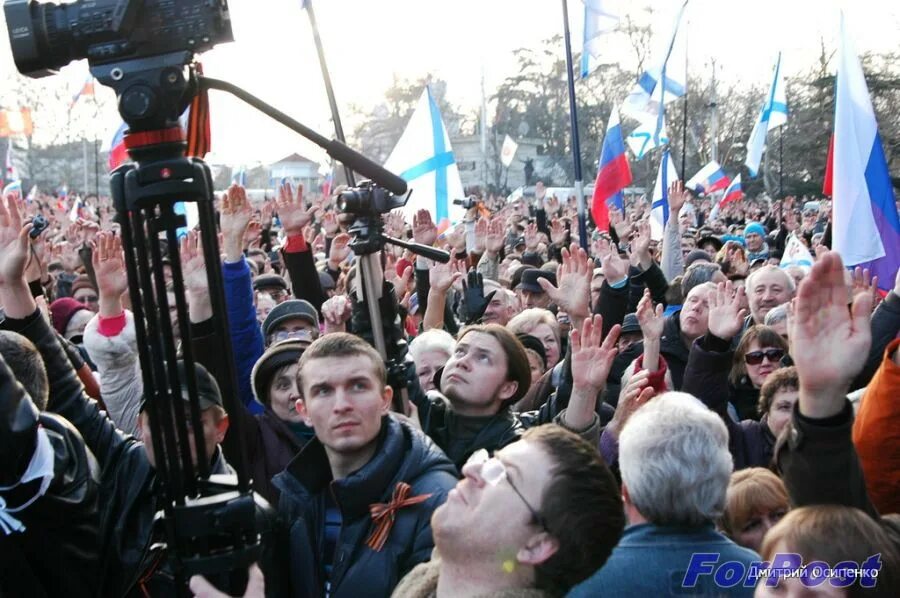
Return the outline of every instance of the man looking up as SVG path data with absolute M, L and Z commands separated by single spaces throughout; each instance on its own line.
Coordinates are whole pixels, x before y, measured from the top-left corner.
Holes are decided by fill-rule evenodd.
M 394 598 L 476 596 L 519 596 L 530 597 L 559 596 L 601 567 L 618 541 L 624 526 L 624 516 L 617 484 L 594 448 L 571 432 L 551 424 L 536 427 L 526 432 L 521 441 L 502 449 L 490 459 L 484 450 L 478 451 L 463 468 L 464 477 L 450 493 L 447 502 L 435 511 L 432 522 L 436 551 L 441 557 L 419 566 L 403 579 L 394 594 Z
M 316 340 L 304 351 L 296 371 L 301 396 L 296 405 L 306 424 L 314 429 L 315 436 L 272 483 L 280 490 L 279 512 L 289 524 L 288 543 L 290 595 L 344 597 L 361 595 L 388 596 L 399 579 L 416 565 L 430 558 L 433 544 L 429 521 L 433 510 L 443 502 L 456 481 L 456 471 L 452 463 L 421 431 L 389 415 L 393 389 L 387 385 L 384 363 L 378 353 L 360 337 L 345 333 L 333 333 Z M 376 517 L 372 510 L 380 505 L 384 516 Z

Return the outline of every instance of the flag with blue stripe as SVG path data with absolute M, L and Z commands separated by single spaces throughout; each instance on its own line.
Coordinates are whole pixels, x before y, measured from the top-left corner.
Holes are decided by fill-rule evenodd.
M 584 0 L 584 20 L 580 75 L 582 78 L 587 77 L 596 66 L 593 59 L 598 58 L 601 53 L 601 42 L 603 34 L 613 31 L 616 27 L 620 17 L 611 9 L 609 0 Z
M 668 191 L 669 185 L 680 179 L 668 148 L 663 153 L 652 197 L 650 224 L 651 228 L 651 239 L 660 241 L 663 237 L 664 230 L 669 218 Z
M 410 218 L 418 209 L 427 209 L 438 224 L 444 219 L 454 223 L 464 215 L 463 207 L 452 204 L 454 199 L 464 199 L 463 189 L 448 133 L 442 119 L 439 108 L 428 86 L 426 86 L 403 134 L 385 164 L 385 168 L 396 173 L 407 182 L 412 193 L 403 212 Z
M 767 133 L 775 128 L 784 125 L 787 121 L 787 100 L 781 65 L 781 53 L 779 53 L 775 67 L 773 79 L 765 102 L 747 143 L 747 156 L 745 163 L 752 177 L 757 177 L 762 156 L 765 148 Z
M 648 69 L 642 73 L 634 87 L 622 104 L 622 113 L 643 123 L 652 122 L 657 123 L 653 139 L 658 140 L 662 132 L 664 105 L 686 95 L 687 73 L 685 59 L 687 49 L 685 43 L 684 36 L 678 37 L 679 29 L 687 4 L 685 0 L 677 12 L 673 16 L 670 32 L 665 38 L 658 38 L 663 42 L 654 53 L 654 61 Z

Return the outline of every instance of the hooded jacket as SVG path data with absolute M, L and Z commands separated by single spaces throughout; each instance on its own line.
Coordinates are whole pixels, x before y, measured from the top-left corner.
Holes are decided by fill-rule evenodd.
M 54 414 L 39 412 L 0 354 L 0 457 L 3 463 L 0 485 L 10 488 L 0 492 L 0 497 L 9 509 L 20 509 L 10 514 L 25 526 L 25 531 L 0 534 L 0 595 L 17 596 L 60 596 L 88 597 L 96 595 L 98 580 L 95 565 L 100 550 L 98 502 L 99 494 L 99 470 L 96 462 L 77 430 L 66 420 Z M 29 505 L 21 508 L 39 492 L 40 484 L 37 480 L 16 486 L 32 457 L 38 426 L 46 434 L 53 452 L 53 475 L 46 492 Z M 60 381 L 55 370 L 49 380 L 52 393 Z
M 457 484 L 456 469 L 439 448 L 427 437 L 407 424 L 385 415 L 374 457 L 359 470 L 340 480 L 333 480 L 324 446 L 316 439 L 309 442 L 283 473 L 276 476 L 273 482 L 280 491 L 279 513 L 287 526 L 287 549 L 280 551 L 289 559 L 290 595 L 297 597 L 323 597 L 326 581 L 330 585 L 331 598 L 362 596 L 388 596 L 403 576 L 418 564 L 429 559 L 434 546 L 430 524 L 432 512 L 446 500 L 446 494 Z M 384 547 L 377 551 L 367 546 L 366 541 L 374 528 L 369 508 L 376 503 L 389 503 L 399 481 L 411 485 L 410 497 L 431 494 L 427 501 L 398 509 Z M 333 554 L 331 577 L 326 580 L 324 570 L 326 492 L 330 494 L 341 514 L 342 523 Z
M 91 400 L 84 394 L 83 389 L 53 331 L 37 310 L 25 320 L 6 320 L 4 326 L 21 334 L 33 342 L 42 355 L 51 385 L 47 409 L 69 420 L 81 434 L 87 447 L 93 452 L 102 471 L 99 508 L 101 553 L 91 566 L 100 579 L 99 596 L 123 596 L 138 592 L 139 586 L 144 585 L 152 595 L 161 589 L 153 575 L 159 569 L 163 555 L 150 551 L 154 534 L 154 517 L 158 509 L 156 490 L 156 473 L 147 456 L 143 443 L 118 429 L 95 401 Z M 210 470 L 214 474 L 231 472 L 218 450 Z

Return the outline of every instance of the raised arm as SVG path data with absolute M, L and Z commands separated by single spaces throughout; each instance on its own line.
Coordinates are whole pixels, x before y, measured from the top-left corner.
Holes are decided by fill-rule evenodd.
M 799 397 L 792 419 L 776 450 L 776 460 L 793 503 L 797 506 L 817 504 L 837 504 L 859 508 L 876 517 L 877 513 L 869 500 L 861 467 L 851 437 L 853 413 L 846 394 L 852 380 L 863 366 L 871 340 L 869 321 L 872 299 L 868 293 L 857 294 L 849 311 L 846 306 L 847 294 L 841 257 L 835 252 L 827 252 L 813 266 L 808 276 L 801 283 L 789 315 L 789 335 L 792 345 L 792 354 L 800 382 Z
M 100 375 L 100 390 L 111 417 L 118 427 L 130 433 L 137 432 L 137 421 L 144 381 L 140 377 L 137 342 L 133 315 L 124 309 L 122 298 L 128 287 L 123 251 L 120 238 L 110 232 L 101 232 L 96 238 L 91 256 L 99 293 L 99 313 L 89 323 L 84 332 L 84 344 Z

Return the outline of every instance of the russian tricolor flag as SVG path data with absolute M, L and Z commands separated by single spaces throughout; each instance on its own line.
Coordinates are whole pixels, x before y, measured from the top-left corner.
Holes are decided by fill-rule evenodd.
M 739 200 L 744 197 L 742 189 L 740 173 L 739 173 L 729 185 L 720 201 L 716 204 L 710 214 L 709 219 L 714 220 L 716 219 L 720 210 L 728 203 Z
M 599 230 L 609 231 L 609 218 L 608 205 L 611 201 L 620 210 L 624 210 L 624 197 L 621 191 L 632 182 L 632 176 L 626 154 L 617 105 L 611 113 L 601 150 L 597 176 L 594 188 L 591 211 L 595 224 Z
M 711 161 L 693 176 L 685 185 L 699 194 L 709 194 L 722 189 L 726 189 L 731 182 L 717 161 Z
M 826 172 L 824 192 L 833 196 L 833 217 L 832 221 L 833 249 L 839 252 L 845 265 L 867 267 L 873 275 L 877 275 L 881 289 L 891 289 L 900 263 L 900 225 L 889 173 L 871 101 L 860 62 L 842 14 L 841 21 L 841 39 L 836 86 L 835 126 Z
M 108 158 L 108 165 L 109 171 L 113 171 L 128 159 L 127 149 L 125 145 L 125 134 L 127 130 L 127 125 L 123 122 L 119 127 L 111 140 Z
M 723 206 L 727 203 L 741 199 L 744 195 L 742 191 L 741 179 L 739 173 L 727 188 L 722 199 L 719 203 Z

